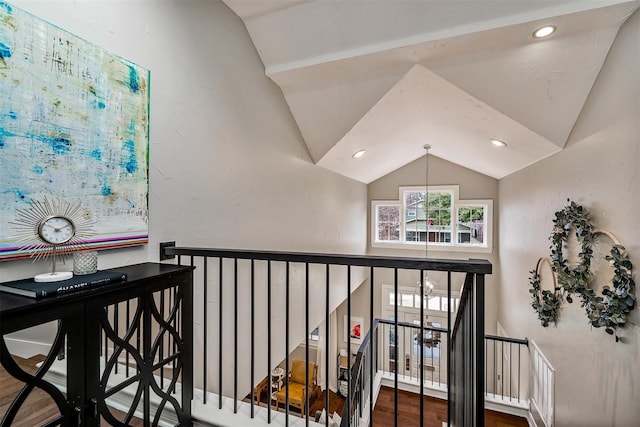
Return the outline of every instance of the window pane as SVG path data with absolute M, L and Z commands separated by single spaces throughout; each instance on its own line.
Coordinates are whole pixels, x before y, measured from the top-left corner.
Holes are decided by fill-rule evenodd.
M 398 241 L 400 238 L 400 206 L 377 206 L 376 210 L 377 220 L 377 241 Z
M 395 304 L 395 294 L 393 293 L 389 293 L 389 305 L 394 306 Z
M 428 308 L 429 310 L 433 310 L 440 311 L 440 297 L 430 297 L 428 301 Z
M 457 244 L 480 245 L 485 245 L 485 206 L 459 206 L 457 210 Z
M 318 341 L 319 339 L 319 329 L 317 328 L 315 328 L 310 334 L 309 338 L 312 340 Z
M 426 217 L 425 210 L 425 202 L 426 192 L 405 192 L 404 195 L 405 217 L 405 240 L 408 242 L 417 242 L 424 241 L 426 235 L 425 222 Z
M 427 193 L 418 191 L 406 191 L 404 195 L 406 242 L 424 242 L 427 238 L 427 227 L 429 230 L 429 241 L 438 242 L 451 242 L 452 193 L 448 192 L 429 192 L 427 204 Z
M 451 243 L 452 195 L 450 192 L 429 192 L 428 209 L 428 217 L 429 241 L 439 243 Z
M 402 306 L 405 307 L 413 307 L 413 294 L 405 294 L 403 293 L 401 297 L 402 299 Z

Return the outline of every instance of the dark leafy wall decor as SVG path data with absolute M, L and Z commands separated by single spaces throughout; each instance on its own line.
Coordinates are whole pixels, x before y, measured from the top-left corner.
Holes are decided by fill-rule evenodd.
M 558 315 L 558 311 L 561 302 L 560 289 L 557 285 L 555 277 L 553 275 L 553 290 L 545 290 L 541 289 L 540 267 L 545 264 L 552 268 L 551 261 L 547 258 L 541 258 L 537 261 L 536 269 L 531 271 L 530 283 L 531 287 L 529 291 L 532 298 L 531 306 L 537 313 L 542 326 L 546 327 L 551 323 L 557 324 Z
M 590 213 L 582 206 L 568 199 L 568 205 L 560 211 L 556 212 L 553 221 L 554 228 L 550 236 L 551 244 L 551 265 L 555 275 L 554 291 L 541 290 L 539 269 L 543 259 L 539 260 L 535 270 L 531 272 L 529 291 L 532 295 L 532 306 L 537 313 L 542 325 L 547 327 L 550 322 L 557 323 L 558 312 L 563 296 L 571 304 L 574 296 L 579 297 L 581 305 L 585 310 L 589 323 L 596 328 L 603 327 L 608 334 L 613 335 L 619 340 L 617 330 L 627 323 L 629 314 L 636 304 L 635 285 L 632 275 L 633 266 L 623 245 L 609 232 L 595 230 Z M 603 286 L 601 295 L 596 294 L 596 286 L 591 268 L 591 261 L 593 257 L 593 247 L 599 236 L 606 236 L 614 242 L 609 254 L 604 258 L 610 262 L 614 270 L 611 283 Z M 580 245 L 579 260 L 577 266 L 569 266 L 565 253 L 571 232 L 575 232 L 576 241 Z

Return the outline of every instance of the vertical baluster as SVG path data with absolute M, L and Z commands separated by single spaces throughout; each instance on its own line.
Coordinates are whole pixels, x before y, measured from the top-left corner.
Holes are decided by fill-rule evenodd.
M 447 344 L 446 351 L 448 368 L 447 371 L 447 393 L 448 397 L 447 412 L 447 422 L 452 423 L 452 407 L 451 402 L 453 398 L 453 388 L 451 382 L 453 369 L 455 369 L 451 363 L 452 347 L 452 332 L 453 328 L 452 321 L 452 309 L 454 304 L 452 302 L 451 279 L 451 273 L 447 272 L 447 296 L 448 300 L 447 309 Z
M 254 396 L 253 398 L 254 390 L 254 313 L 255 309 L 254 294 L 255 287 L 254 280 L 254 259 L 251 259 L 250 274 L 250 290 L 251 294 L 250 299 L 251 310 L 250 319 L 250 388 L 252 395 L 250 406 L 251 418 L 254 418 Z
M 488 342 L 486 338 L 485 339 L 484 349 L 485 353 L 485 396 L 489 395 L 488 394 Z
M 234 391 L 234 414 L 236 414 L 238 409 L 237 400 L 237 394 L 238 390 L 237 386 L 238 378 L 238 311 L 238 259 L 234 257 L 234 353 L 234 381 L 233 385 Z
M 420 274 L 420 327 L 417 342 L 420 346 L 419 355 L 419 365 L 418 363 L 419 370 L 418 377 L 420 384 L 419 394 L 420 396 L 420 426 L 423 427 L 424 423 L 424 346 L 424 337 L 425 333 L 424 314 L 424 282 L 425 272 L 421 269 Z M 433 351 L 432 353 L 432 361 L 433 359 Z M 433 383 L 433 375 L 432 377 L 432 385 Z M 433 331 L 431 333 L 433 337 Z
M 286 264 L 285 277 L 285 376 L 289 369 L 289 341 L 290 321 L 289 317 L 290 301 L 290 294 L 289 271 L 289 263 L 287 260 Z M 289 425 L 289 387 L 287 386 L 285 390 L 285 426 L 288 427 Z M 288 377 L 286 377 L 286 381 L 288 385 Z
M 325 335 L 324 339 L 326 348 L 325 361 L 325 411 L 327 415 L 325 416 L 326 426 L 328 427 L 329 423 L 329 372 L 330 366 L 329 367 L 330 344 L 329 335 L 330 295 L 330 265 L 326 263 L 325 268 Z
M 346 412 L 349 423 L 350 426 L 351 416 L 351 353 L 352 355 L 351 346 L 351 267 L 349 264 L 347 267 L 347 326 L 346 324 L 347 332 L 347 381 Z
M 496 350 L 497 345 L 497 341 L 493 339 L 493 353 L 494 365 L 493 384 L 494 382 L 493 390 L 494 398 L 497 394 L 497 387 L 496 383 L 497 373 L 497 359 L 496 355 L 497 349 Z
M 394 427 L 398 427 L 398 391 L 399 377 L 398 379 L 400 362 L 399 358 L 398 333 L 398 306 L 399 302 L 398 285 L 398 269 L 394 267 L 394 289 L 395 295 L 394 318 L 394 349 L 395 365 L 394 388 Z
M 438 348 L 439 355 L 438 372 L 438 383 L 440 386 L 442 377 L 441 371 L 442 367 L 442 348 L 443 346 L 441 341 L 442 339 L 442 332 L 439 332 L 440 336 L 439 334 L 440 339 L 437 344 Z M 432 350 L 432 359 L 433 357 L 433 348 Z M 432 384 L 433 386 L 433 381 Z
M 383 323 L 381 327 L 382 329 L 382 337 L 383 359 L 383 371 L 387 369 L 391 369 L 390 361 L 391 360 L 390 347 L 391 343 L 387 341 L 391 332 L 386 329 L 388 328 L 387 324 Z M 385 361 L 384 357 L 386 354 L 388 357 Z
M 435 381 L 435 377 L 434 379 L 435 373 L 435 359 L 433 353 L 433 349 L 432 347 L 431 358 L 431 384 L 433 385 Z M 431 331 L 431 335 L 433 336 L 435 332 L 432 328 Z M 439 362 L 439 366 L 440 368 L 440 364 Z
M 309 379 L 309 331 L 310 327 L 309 322 L 309 264 L 305 262 L 305 386 L 306 390 L 305 395 L 304 409 L 305 413 L 305 425 L 309 427 L 309 390 L 310 384 Z
M 403 326 L 401 329 L 402 329 L 402 343 L 403 365 L 403 379 L 406 379 L 407 366 L 409 368 L 410 380 L 412 376 L 411 373 L 411 363 L 408 353 L 407 355 L 406 342 L 407 341 L 406 336 L 408 327 Z
M 521 363 L 521 349 L 522 345 L 518 345 L 518 386 L 517 390 L 518 396 L 518 402 L 520 402 L 520 379 L 521 371 L 520 373 Z
M 513 396 L 513 381 L 511 381 L 511 377 L 513 374 L 513 369 L 510 368 L 513 364 L 513 358 L 512 360 L 513 353 L 512 348 L 513 350 L 513 344 L 509 342 L 509 401 L 511 401 L 511 396 Z
M 484 386 L 483 381 L 484 378 L 481 371 L 481 367 L 484 366 L 484 353 L 480 350 L 484 342 L 485 326 L 485 278 L 483 274 L 476 274 L 476 285 L 474 290 L 476 315 L 475 322 L 475 330 L 472 329 L 475 341 L 475 354 L 476 358 L 473 362 L 475 378 L 475 390 L 473 394 L 476 411 L 475 417 L 477 422 L 477 427 L 484 427 L 484 399 L 482 395 Z
M 268 383 L 267 410 L 267 420 L 270 425 L 271 421 L 271 408 L 272 402 L 271 395 L 272 391 L 271 387 L 272 383 L 272 367 L 271 352 L 272 332 L 271 334 L 272 326 L 272 311 L 271 304 L 272 306 L 271 283 L 271 260 L 267 260 L 267 265 L 267 372 L 269 379 Z
M 374 268 L 373 265 L 370 269 L 370 301 L 369 310 L 370 316 L 369 327 L 370 325 L 369 334 L 370 336 L 369 353 L 369 424 L 373 425 L 373 382 L 374 377 L 373 360 L 374 343 L 373 339 L 374 299 Z
M 219 296 L 218 301 L 219 309 L 218 307 L 219 315 L 219 332 L 218 334 L 219 338 L 218 357 L 219 361 L 218 372 L 218 385 L 219 405 L 219 409 L 222 409 L 223 401 L 223 353 L 223 261 L 222 257 L 219 257 Z
M 500 357 L 501 363 L 501 389 L 502 399 L 504 399 L 505 392 L 504 381 L 504 353 L 505 355 L 504 346 L 504 342 L 501 342 L 501 359 Z
M 208 257 L 204 257 L 203 274 L 204 278 L 203 291 L 203 357 L 203 375 L 202 379 L 203 387 L 203 404 L 206 404 L 207 396 L 207 369 L 208 365 L 207 360 L 208 356 L 207 354 L 208 344 L 207 346 L 208 338 L 208 320 L 207 315 L 208 299 L 207 295 L 208 287 Z

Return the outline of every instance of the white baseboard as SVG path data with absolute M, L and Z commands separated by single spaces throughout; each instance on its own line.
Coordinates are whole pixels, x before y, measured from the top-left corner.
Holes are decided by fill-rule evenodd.
M 44 343 L 15 338 L 5 337 L 5 342 L 10 353 L 26 359 L 39 354 L 48 355 L 51 349 L 51 344 Z

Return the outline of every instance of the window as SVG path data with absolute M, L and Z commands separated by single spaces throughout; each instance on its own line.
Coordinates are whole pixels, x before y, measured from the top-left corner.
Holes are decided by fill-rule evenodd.
M 457 243 L 463 245 L 463 244 L 481 246 L 485 245 L 486 209 L 484 205 L 476 205 L 466 204 L 464 205 L 459 205 L 457 209 L 456 222 L 457 220 Z
M 400 302 L 399 309 L 402 311 L 413 312 L 406 309 L 420 309 L 420 299 L 423 298 L 423 303 L 424 311 L 434 312 L 440 312 L 447 313 L 449 305 L 446 290 L 437 290 L 428 296 L 421 295 L 418 288 L 403 286 L 399 289 Z M 392 310 L 396 303 L 394 287 L 390 285 L 383 285 L 383 297 L 388 303 L 386 309 Z M 453 292 L 451 300 L 452 313 L 457 310 L 460 298 L 458 292 Z
M 458 199 L 458 186 L 430 186 L 428 192 L 422 187 L 399 187 L 399 201 L 372 201 L 372 245 L 413 249 L 424 246 L 427 238 L 431 248 L 438 250 L 490 251 L 492 246 L 491 235 L 492 200 L 478 200 L 466 201 Z
M 383 241 L 400 241 L 400 214 L 401 208 L 399 203 L 393 204 L 381 204 L 375 207 L 376 216 L 375 227 L 376 240 Z
M 453 193 L 450 191 L 429 191 L 427 200 L 427 193 L 423 188 L 421 191 L 409 190 L 402 191 L 403 195 L 405 216 L 404 217 L 405 241 L 410 242 L 425 242 L 427 238 L 427 231 L 430 242 L 451 242 L 451 226 Z
M 313 341 L 319 341 L 319 329 L 317 326 L 309 335 L 309 339 Z

